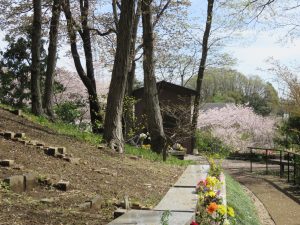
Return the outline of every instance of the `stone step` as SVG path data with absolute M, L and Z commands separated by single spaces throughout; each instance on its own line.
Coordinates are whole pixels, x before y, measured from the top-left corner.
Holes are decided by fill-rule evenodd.
M 139 210 L 131 210 L 126 213 L 108 224 L 109 225 L 122 225 L 126 224 L 145 225 L 161 225 L 161 219 L 164 212 L 162 211 Z M 195 218 L 195 214 L 191 212 L 171 212 L 170 216 L 168 218 L 168 224 L 177 225 L 190 225 L 190 224 Z
M 173 187 L 169 189 L 169 190 L 162 200 L 160 202 L 154 209 L 154 210 L 159 211 L 164 211 L 166 210 L 180 212 L 191 212 L 195 213 L 198 200 L 198 196 L 195 191 L 195 188 L 189 188 Z
M 201 180 L 205 179 L 207 175 L 209 167 L 208 165 L 192 165 L 188 167 L 174 185 L 174 187 L 185 187 L 196 188 L 198 182 Z

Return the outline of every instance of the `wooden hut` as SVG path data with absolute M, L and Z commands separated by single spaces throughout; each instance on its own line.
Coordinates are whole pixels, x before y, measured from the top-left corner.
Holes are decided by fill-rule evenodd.
M 166 135 L 176 142 L 180 144 L 187 149 L 187 153 L 192 153 L 191 144 L 191 135 L 190 131 L 192 110 L 194 96 L 196 95 L 196 91 L 191 89 L 168 82 L 164 81 L 161 81 L 157 83 L 158 96 L 162 113 L 163 120 L 163 124 Z M 146 115 L 145 107 L 144 92 L 144 87 L 134 90 L 133 95 L 137 100 L 135 107 L 135 115 L 137 119 L 138 123 L 143 123 L 145 120 L 143 115 Z M 143 125 L 147 126 L 146 124 Z

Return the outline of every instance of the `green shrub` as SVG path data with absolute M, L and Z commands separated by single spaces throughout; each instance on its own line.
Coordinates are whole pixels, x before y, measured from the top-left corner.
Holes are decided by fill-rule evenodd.
M 210 131 L 197 131 L 196 136 L 196 146 L 199 151 L 210 157 L 217 158 L 223 158 L 227 157 L 230 153 L 231 152 L 231 148 L 223 143 L 219 138 L 213 136 Z
M 69 123 L 75 124 L 76 120 L 80 117 L 81 113 L 80 113 L 78 104 L 75 103 L 70 101 L 66 101 L 57 105 L 55 109 L 55 112 L 60 120 L 64 122 Z

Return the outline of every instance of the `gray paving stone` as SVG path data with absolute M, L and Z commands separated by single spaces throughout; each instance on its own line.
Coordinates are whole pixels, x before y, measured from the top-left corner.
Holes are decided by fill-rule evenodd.
M 155 210 L 163 210 L 163 211 L 167 210 L 172 211 L 191 212 L 195 212 L 198 199 L 198 196 L 195 191 L 195 188 L 187 188 L 173 187 L 169 189 L 169 190 L 162 200 L 160 202 L 154 209 Z
M 163 211 L 138 210 L 131 210 L 126 213 L 108 224 L 109 225 L 116 225 L 125 224 L 132 225 L 130 224 L 141 225 L 161 225 L 161 219 L 163 212 Z M 189 225 L 194 218 L 194 213 L 188 212 L 171 212 L 171 215 L 169 216 L 169 220 L 168 220 L 170 225 Z
M 191 187 L 195 188 L 198 182 L 206 178 L 208 171 L 208 166 L 202 165 L 190 165 L 184 172 L 174 185 L 174 187 Z

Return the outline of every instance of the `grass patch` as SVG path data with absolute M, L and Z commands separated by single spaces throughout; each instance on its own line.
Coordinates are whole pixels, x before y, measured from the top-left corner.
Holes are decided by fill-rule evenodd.
M 256 210 L 254 205 L 249 197 L 243 190 L 240 184 L 227 174 L 226 173 L 226 178 L 227 200 L 227 204 L 232 207 L 234 208 L 236 216 L 235 215 L 236 220 L 236 224 L 241 225 L 260 225 L 260 224 Z
M 128 154 L 132 155 L 141 156 L 145 159 L 147 159 L 151 161 L 163 162 L 162 155 L 160 155 L 152 151 L 147 149 L 143 149 L 135 147 L 128 145 L 126 145 L 125 148 L 125 153 Z M 190 160 L 180 160 L 173 156 L 169 156 L 167 159 L 166 163 L 169 164 L 175 165 L 184 166 L 195 164 L 195 162 Z
M 42 116 L 36 116 L 30 113 L 28 109 L 23 107 L 22 111 L 22 115 L 31 122 L 39 124 L 43 126 L 51 129 L 55 131 L 59 134 L 61 134 L 69 136 L 74 137 L 79 140 L 88 142 L 89 143 L 95 145 L 101 143 L 102 139 L 102 135 L 97 135 L 90 132 L 80 130 L 78 126 L 71 124 L 67 124 L 60 121 L 53 122 L 49 121 L 46 117 Z M 14 110 L 14 108 L 6 105 L 0 104 L 0 107 L 6 110 Z
M 79 140 L 85 141 L 94 145 L 101 143 L 102 139 L 102 135 L 93 134 L 92 132 L 84 131 L 80 130 L 76 125 L 71 124 L 67 124 L 59 121 L 55 122 L 56 123 L 50 121 L 46 118 L 42 116 L 35 116 L 31 114 L 26 113 L 24 116 L 29 120 L 33 122 L 49 128 L 53 130 L 54 130 L 60 134 L 66 135 L 74 137 Z

